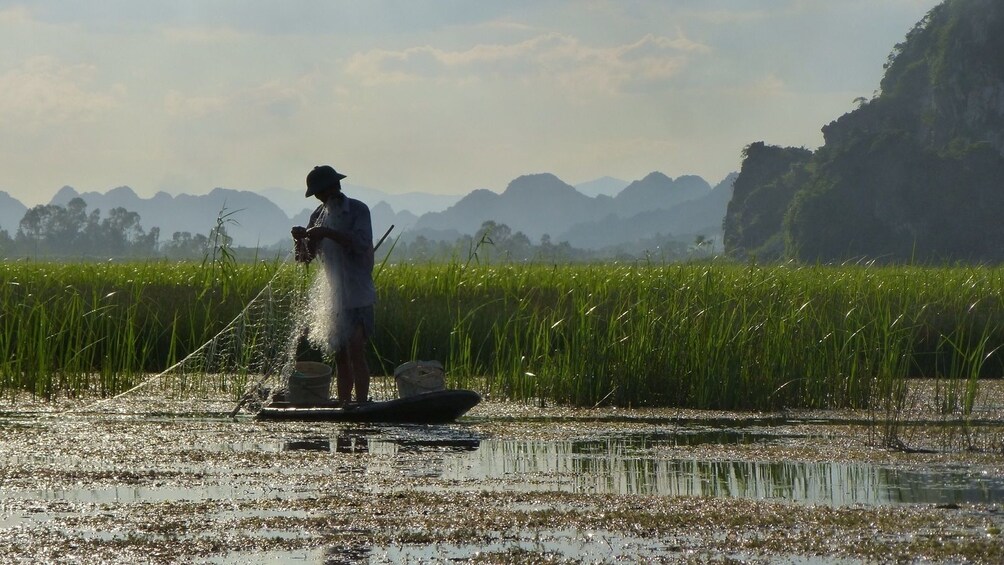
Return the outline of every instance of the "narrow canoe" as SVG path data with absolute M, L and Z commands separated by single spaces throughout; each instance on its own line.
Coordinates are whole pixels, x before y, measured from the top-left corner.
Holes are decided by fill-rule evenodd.
M 469 390 L 442 390 L 415 395 L 410 397 L 341 406 L 336 400 L 328 403 L 310 405 L 294 404 L 287 401 L 274 401 L 262 407 L 255 417 L 260 420 L 296 420 L 358 422 L 416 423 L 441 423 L 452 422 L 467 412 L 481 401 L 480 394 Z

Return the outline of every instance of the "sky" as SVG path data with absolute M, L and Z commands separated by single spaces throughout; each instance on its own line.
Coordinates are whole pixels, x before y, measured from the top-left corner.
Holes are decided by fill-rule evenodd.
M 125 184 L 146 198 L 158 192 L 204 194 L 217 187 L 256 191 L 275 187 L 302 190 L 306 173 L 316 164 L 331 164 L 355 184 L 394 193 L 466 194 L 479 187 L 499 192 L 523 174 L 552 173 L 571 185 L 609 176 L 631 181 L 657 170 L 669 176 L 698 175 L 715 184 L 740 167 L 742 149 L 753 141 L 814 149 L 823 143 L 820 127 L 856 107 L 855 98 L 875 96 L 888 54 L 938 0 L 213 0 L 44 0 L 25 2 L 0 0 L 0 188 L 28 206 L 46 203 L 63 185 L 100 193 Z

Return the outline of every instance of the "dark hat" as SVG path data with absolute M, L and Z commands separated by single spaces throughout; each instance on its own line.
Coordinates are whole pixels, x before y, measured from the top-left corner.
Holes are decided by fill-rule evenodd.
M 307 188 L 305 196 L 310 197 L 326 190 L 340 186 L 340 180 L 346 178 L 346 175 L 339 173 L 329 165 L 315 166 L 307 176 L 306 181 Z

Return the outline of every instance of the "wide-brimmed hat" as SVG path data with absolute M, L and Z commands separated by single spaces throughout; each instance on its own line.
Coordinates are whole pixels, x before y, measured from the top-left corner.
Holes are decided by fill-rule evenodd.
M 346 178 L 346 175 L 339 173 L 332 167 L 328 165 L 316 166 L 307 176 L 306 181 L 307 188 L 305 196 L 309 197 L 332 188 L 340 187 L 340 180 Z

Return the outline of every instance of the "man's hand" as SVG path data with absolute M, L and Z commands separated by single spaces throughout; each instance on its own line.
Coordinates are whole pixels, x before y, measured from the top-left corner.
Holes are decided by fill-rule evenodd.
M 351 244 L 351 238 L 344 232 L 323 226 L 316 226 L 306 230 L 306 236 L 315 241 L 319 241 L 323 238 L 329 238 L 346 248 L 348 248 Z
M 307 237 L 318 240 L 322 239 L 326 237 L 331 237 L 331 233 L 335 230 L 322 226 L 314 226 L 304 232 Z
M 311 243 L 307 238 L 307 229 L 301 226 L 294 226 L 291 230 L 291 234 L 294 240 L 294 257 L 297 262 L 308 263 L 313 259 L 314 253 Z

